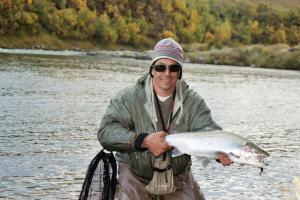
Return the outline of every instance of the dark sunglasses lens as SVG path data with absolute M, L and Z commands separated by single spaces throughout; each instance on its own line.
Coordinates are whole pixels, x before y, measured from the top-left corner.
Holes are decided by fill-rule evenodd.
M 174 64 L 175 65 L 170 65 L 169 68 L 170 72 L 178 72 L 180 69 L 180 65 Z
M 158 72 L 164 72 L 166 69 L 168 67 L 162 64 L 156 64 L 158 65 L 154 65 L 154 69 Z M 178 72 L 180 69 L 180 65 L 176 64 L 171 65 L 169 67 L 169 71 L 172 72 Z
M 166 70 L 166 66 L 164 65 L 154 65 L 154 69 L 158 72 L 164 72 Z

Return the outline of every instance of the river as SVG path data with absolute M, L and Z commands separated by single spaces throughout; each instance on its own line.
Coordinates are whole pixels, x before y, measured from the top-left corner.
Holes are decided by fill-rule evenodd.
M 101 119 L 110 100 L 118 91 L 127 86 L 135 83 L 136 79 L 144 74 L 148 68 L 149 61 L 139 60 L 109 56 L 79 54 L 70 52 L 61 56 L 55 54 L 51 55 L 14 54 L 0 53 L 0 198 L 7 199 L 78 199 L 82 184 L 88 164 L 101 148 L 96 135 Z M 204 98 L 211 110 L 214 120 L 226 130 L 235 132 L 246 137 L 258 144 L 271 154 L 269 165 L 260 176 L 260 169 L 250 166 L 242 166 L 235 164 L 225 167 L 216 162 L 210 164 L 207 168 L 203 168 L 199 162 L 194 159 L 192 170 L 205 195 L 208 200 L 219 199 L 229 200 L 244 199 L 262 200 L 277 199 L 292 200 L 296 199 L 293 182 L 293 178 L 300 176 L 300 71 L 294 71 L 250 68 L 229 66 L 219 66 L 195 64 L 185 64 L 183 75 L 184 80 Z

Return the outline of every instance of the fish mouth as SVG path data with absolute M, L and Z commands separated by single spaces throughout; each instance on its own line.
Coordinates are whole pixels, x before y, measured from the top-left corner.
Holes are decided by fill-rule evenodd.
M 256 159 L 255 163 L 253 163 L 253 165 L 259 168 L 263 168 L 269 166 L 270 162 L 267 158 L 266 160 L 265 157 L 261 156 L 261 157 Z
M 269 164 L 269 160 L 267 159 L 265 159 L 269 157 L 269 155 L 262 154 L 264 155 L 260 154 L 259 154 L 256 159 L 257 159 L 258 165 L 258 167 L 262 167 L 270 165 Z
M 261 164 L 263 165 L 259 166 L 260 170 L 260 174 L 259 174 L 260 176 L 263 172 L 264 171 L 264 167 L 270 166 L 269 165 L 269 161 L 264 159 L 264 160 L 261 161 Z M 268 155 L 269 157 L 269 154 Z
M 262 161 L 261 161 L 265 166 L 269 166 L 270 160 L 270 156 L 268 153 L 268 156 L 264 157 Z

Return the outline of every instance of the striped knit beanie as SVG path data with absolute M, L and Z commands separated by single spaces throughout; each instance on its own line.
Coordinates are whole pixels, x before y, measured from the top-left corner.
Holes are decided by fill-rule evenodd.
M 181 66 L 179 78 L 180 80 L 182 75 L 183 57 L 183 50 L 181 46 L 174 40 L 171 38 L 166 38 L 161 40 L 154 46 L 154 48 L 152 56 L 152 61 L 150 67 L 150 74 L 151 76 L 152 65 L 159 59 L 163 58 L 167 58 L 173 60 L 179 64 Z

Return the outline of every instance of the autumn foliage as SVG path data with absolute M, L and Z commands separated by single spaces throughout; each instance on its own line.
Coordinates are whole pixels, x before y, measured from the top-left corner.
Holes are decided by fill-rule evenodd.
M 0 0 L 0 37 L 21 35 L 25 34 L 34 36 L 43 33 L 53 34 L 62 39 L 88 40 L 95 41 L 101 44 L 116 44 L 140 47 L 148 47 L 162 37 L 172 37 L 183 43 L 204 43 L 210 46 L 220 47 L 227 46 L 237 46 L 253 44 L 270 44 L 285 43 L 291 45 L 297 45 L 300 41 L 300 8 L 288 9 L 280 9 L 264 4 L 256 4 L 245 1 L 229 1 L 223 5 L 219 1 L 201 0 L 144 0 L 140 1 L 130 0 Z

